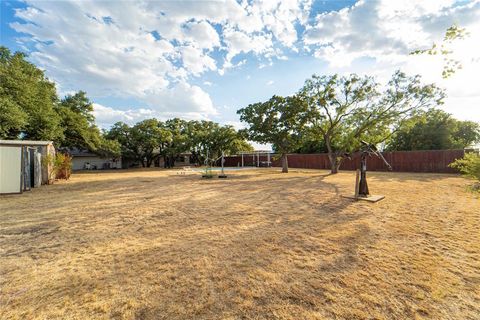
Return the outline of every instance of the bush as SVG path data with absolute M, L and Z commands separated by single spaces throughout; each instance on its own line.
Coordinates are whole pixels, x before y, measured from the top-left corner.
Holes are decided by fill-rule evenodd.
M 469 177 L 480 181 L 480 155 L 476 153 L 466 153 L 463 159 L 458 159 L 453 162 L 449 166 L 458 170 L 463 174 Z
M 56 174 L 56 178 L 59 179 L 63 179 L 68 180 L 71 174 L 72 164 L 72 157 L 66 154 L 58 153 L 57 152 L 55 162 Z
M 71 174 L 72 162 L 72 157 L 68 155 L 60 153 L 56 153 L 55 156 L 48 154 L 42 158 L 42 165 L 45 167 L 52 168 L 49 171 L 49 175 L 48 180 L 50 184 L 55 179 L 63 179 L 68 180 Z
M 480 154 L 471 152 L 465 154 L 464 158 L 455 160 L 454 162 L 449 165 L 449 166 L 458 170 L 464 175 L 470 178 L 477 180 L 473 188 L 480 191 Z
M 202 175 L 203 178 L 207 178 L 208 179 L 213 178 L 213 173 L 211 167 L 206 167 L 203 174 Z

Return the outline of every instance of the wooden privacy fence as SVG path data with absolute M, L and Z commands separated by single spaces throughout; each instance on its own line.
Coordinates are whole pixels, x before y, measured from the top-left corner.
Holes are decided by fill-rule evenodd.
M 386 152 L 382 153 L 392 167 L 393 171 L 400 172 L 421 172 L 444 173 L 458 173 L 455 169 L 450 168 L 448 165 L 456 159 L 463 158 L 465 150 L 426 150 L 424 151 L 404 151 Z M 294 168 L 323 169 L 330 169 L 330 163 L 327 154 L 288 154 L 288 161 L 289 167 Z M 369 171 L 389 171 L 382 160 L 377 157 L 373 156 L 367 159 L 367 167 Z M 354 170 L 359 169 L 360 159 L 360 154 L 358 153 L 353 155 L 351 159 L 344 160 L 339 170 Z M 241 166 L 241 156 L 231 156 L 226 158 L 225 166 Z M 258 158 L 251 156 L 244 156 L 244 166 L 256 166 L 258 162 Z M 277 167 L 281 167 L 281 160 L 278 155 L 273 156 L 272 166 Z M 267 161 L 267 156 L 261 155 L 259 161 L 262 162 Z

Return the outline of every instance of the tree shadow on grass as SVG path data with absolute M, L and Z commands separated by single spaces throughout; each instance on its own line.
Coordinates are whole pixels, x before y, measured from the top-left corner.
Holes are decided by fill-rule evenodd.
M 132 267 L 131 273 L 123 276 L 142 279 L 144 270 L 134 267 L 136 261 L 147 260 L 153 266 L 170 264 L 166 271 L 162 286 L 154 288 L 144 305 L 137 311 L 146 319 L 153 319 L 162 314 L 168 317 L 178 318 L 196 316 L 201 318 L 218 317 L 225 311 L 240 317 L 251 317 L 261 310 L 266 314 L 273 303 L 290 304 L 311 308 L 321 307 L 322 292 L 312 293 L 309 285 L 310 277 L 317 278 L 323 273 L 341 273 L 358 266 L 357 247 L 368 242 L 368 227 L 359 224 L 360 228 L 356 233 L 315 242 L 330 229 L 335 228 L 342 229 L 346 224 L 360 223 L 367 213 L 344 215 L 340 212 L 320 214 L 311 213 L 298 217 L 293 211 L 280 213 L 258 213 L 262 222 L 249 228 L 228 229 L 232 224 L 236 225 L 238 221 L 224 221 L 217 223 L 207 222 L 196 226 L 200 229 L 210 230 L 212 233 L 189 234 L 189 227 L 185 228 L 184 237 L 178 237 L 167 246 L 158 246 L 133 253 L 126 252 L 120 260 Z M 333 253 L 327 248 L 329 241 L 343 242 L 341 252 Z M 183 304 L 194 305 L 197 313 L 187 309 L 182 310 L 183 314 L 178 314 L 178 306 Z M 311 270 L 305 268 L 302 264 L 303 259 L 317 259 Z M 238 301 L 253 301 L 254 305 L 247 309 L 237 308 Z M 262 280 L 262 274 L 272 274 L 276 280 Z M 263 294 L 250 296 L 250 290 L 260 290 Z M 291 282 L 292 278 L 306 286 L 299 287 Z M 323 261 L 321 257 L 326 256 L 335 256 L 333 260 Z M 228 230 L 220 235 L 211 229 Z M 234 208 L 226 206 L 225 212 L 235 212 Z M 208 267 L 202 268 L 203 261 L 208 261 Z M 344 210 L 352 203 L 344 202 Z M 256 299 L 264 295 L 266 300 Z M 170 288 L 168 293 L 164 288 Z M 296 291 L 292 293 L 294 286 Z
M 143 220 L 156 215 L 168 222 L 172 215 L 182 214 L 187 227 L 195 226 L 202 227 L 202 223 L 211 223 L 189 217 L 188 212 L 205 211 L 203 218 L 208 219 L 208 215 L 226 218 L 230 213 L 238 215 L 235 223 L 241 222 L 242 212 L 259 215 L 269 211 L 270 219 L 286 219 L 279 212 L 285 207 L 296 214 L 292 215 L 293 224 L 305 219 L 301 212 L 306 211 L 321 215 L 344 211 L 353 202 L 338 197 L 338 188 L 333 184 L 323 181 L 324 176 L 288 177 L 257 182 L 249 181 L 250 175 L 241 176 L 226 183 L 221 179 L 213 183 L 203 183 L 187 184 L 192 189 L 169 190 L 168 183 L 175 183 L 176 178 L 166 177 L 150 177 L 147 184 L 135 177 L 119 180 L 111 179 L 94 182 L 86 181 L 60 185 L 56 189 L 48 192 L 56 196 L 54 201 L 43 199 L 44 204 L 40 204 L 34 214 L 27 206 L 21 213 L 17 212 L 15 204 L 3 216 L 3 230 L 0 235 L 9 236 L 2 241 L 5 246 L 15 243 L 14 255 L 40 254 L 45 242 L 51 243 L 53 252 L 61 252 L 61 247 L 56 246 L 54 242 L 62 238 L 68 238 L 68 244 L 84 247 L 91 242 L 102 238 L 101 234 L 91 237 L 84 236 L 97 226 L 110 225 L 123 235 L 127 231 L 133 234 L 126 224 L 130 223 L 138 229 L 149 222 Z M 17 230 L 42 230 L 46 222 L 54 223 L 56 227 L 52 232 L 21 232 Z M 304 190 L 305 183 L 314 183 L 318 188 Z M 142 208 L 142 213 L 134 214 L 138 208 Z M 216 211 L 222 211 L 225 215 L 218 215 Z M 23 221 L 23 225 L 18 224 L 19 219 Z M 187 182 L 194 182 L 190 177 Z M 78 207 L 84 208 L 79 213 Z M 71 197 L 64 196 L 71 193 Z
M 31 231 L 48 215 L 54 215 L 60 228 L 49 234 L 25 233 L 12 222 L 6 247 L 17 243 L 16 257 L 40 255 L 37 263 L 42 266 L 70 253 L 79 258 L 77 267 L 88 274 L 93 270 L 101 270 L 94 282 L 97 288 L 119 286 L 117 292 L 138 288 L 121 299 L 139 299 L 138 316 L 149 319 L 176 317 L 218 317 L 226 312 L 240 316 L 254 317 L 256 311 L 266 312 L 274 303 L 313 307 L 320 304 L 321 293 L 312 294 L 308 286 L 311 271 L 317 279 L 323 272 L 340 272 L 348 262 L 353 268 L 358 260 L 354 244 L 361 245 L 365 240 L 359 235 L 349 233 L 331 238 L 330 230 L 341 230 L 352 224 L 359 224 L 368 213 L 349 209 L 356 206 L 353 202 L 340 198 L 337 184 L 323 180 L 329 175 L 281 176 L 274 180 L 267 176 L 252 180 L 253 175 L 241 173 L 230 180 L 203 181 L 197 177 L 186 177 L 185 181 L 172 189 L 170 185 L 180 181 L 176 176 L 148 177 L 130 177 L 97 181 L 83 181 L 59 185 L 47 193 L 55 197 L 53 208 L 40 206 L 44 212 L 22 214 L 31 221 Z M 52 286 L 60 293 L 65 285 L 73 286 L 60 275 Z M 345 248 L 333 253 L 328 247 L 337 241 L 346 242 Z M 250 296 L 248 287 L 263 291 L 268 300 L 259 299 L 259 293 Z M 124 244 L 124 249 L 116 252 L 108 252 L 111 243 Z M 306 285 L 294 293 L 293 276 Z M 251 308 L 235 308 L 239 301 L 249 301 Z M 69 209 L 78 206 L 84 208 L 82 212 L 71 213 Z M 41 254 L 45 244 L 53 248 L 45 255 Z M 122 310 L 112 307 L 112 318 Z M 334 259 L 327 262 L 322 258 L 334 255 Z M 308 266 L 309 259 L 313 261 L 313 268 Z M 263 278 L 272 273 L 273 279 Z M 106 294 L 101 294 L 102 299 L 108 299 Z M 148 292 L 147 297 L 139 293 Z M 37 196 L 44 198 L 41 191 Z M 314 186 L 306 189 L 305 185 Z

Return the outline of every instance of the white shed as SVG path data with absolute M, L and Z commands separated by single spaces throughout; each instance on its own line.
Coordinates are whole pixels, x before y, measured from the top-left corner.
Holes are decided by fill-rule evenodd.
M 0 194 L 20 193 L 23 191 L 22 182 L 23 175 L 22 164 L 22 154 L 23 148 L 22 146 L 0 145 Z
M 52 141 L 7 140 L 0 140 L 0 194 L 19 193 L 41 185 L 49 183 L 52 178 L 50 173 L 53 168 L 42 166 L 42 158 L 48 154 L 54 155 L 55 151 Z

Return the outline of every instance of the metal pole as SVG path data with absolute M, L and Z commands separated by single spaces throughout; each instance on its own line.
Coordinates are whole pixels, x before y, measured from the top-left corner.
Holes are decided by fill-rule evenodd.
M 221 174 L 217 177 L 220 178 L 227 178 L 227 177 L 224 172 L 224 153 L 222 150 L 221 161 Z
M 221 174 L 224 175 L 224 153 L 222 150 L 222 155 L 221 159 L 222 165 Z
M 260 153 L 257 153 L 257 167 L 260 167 Z

